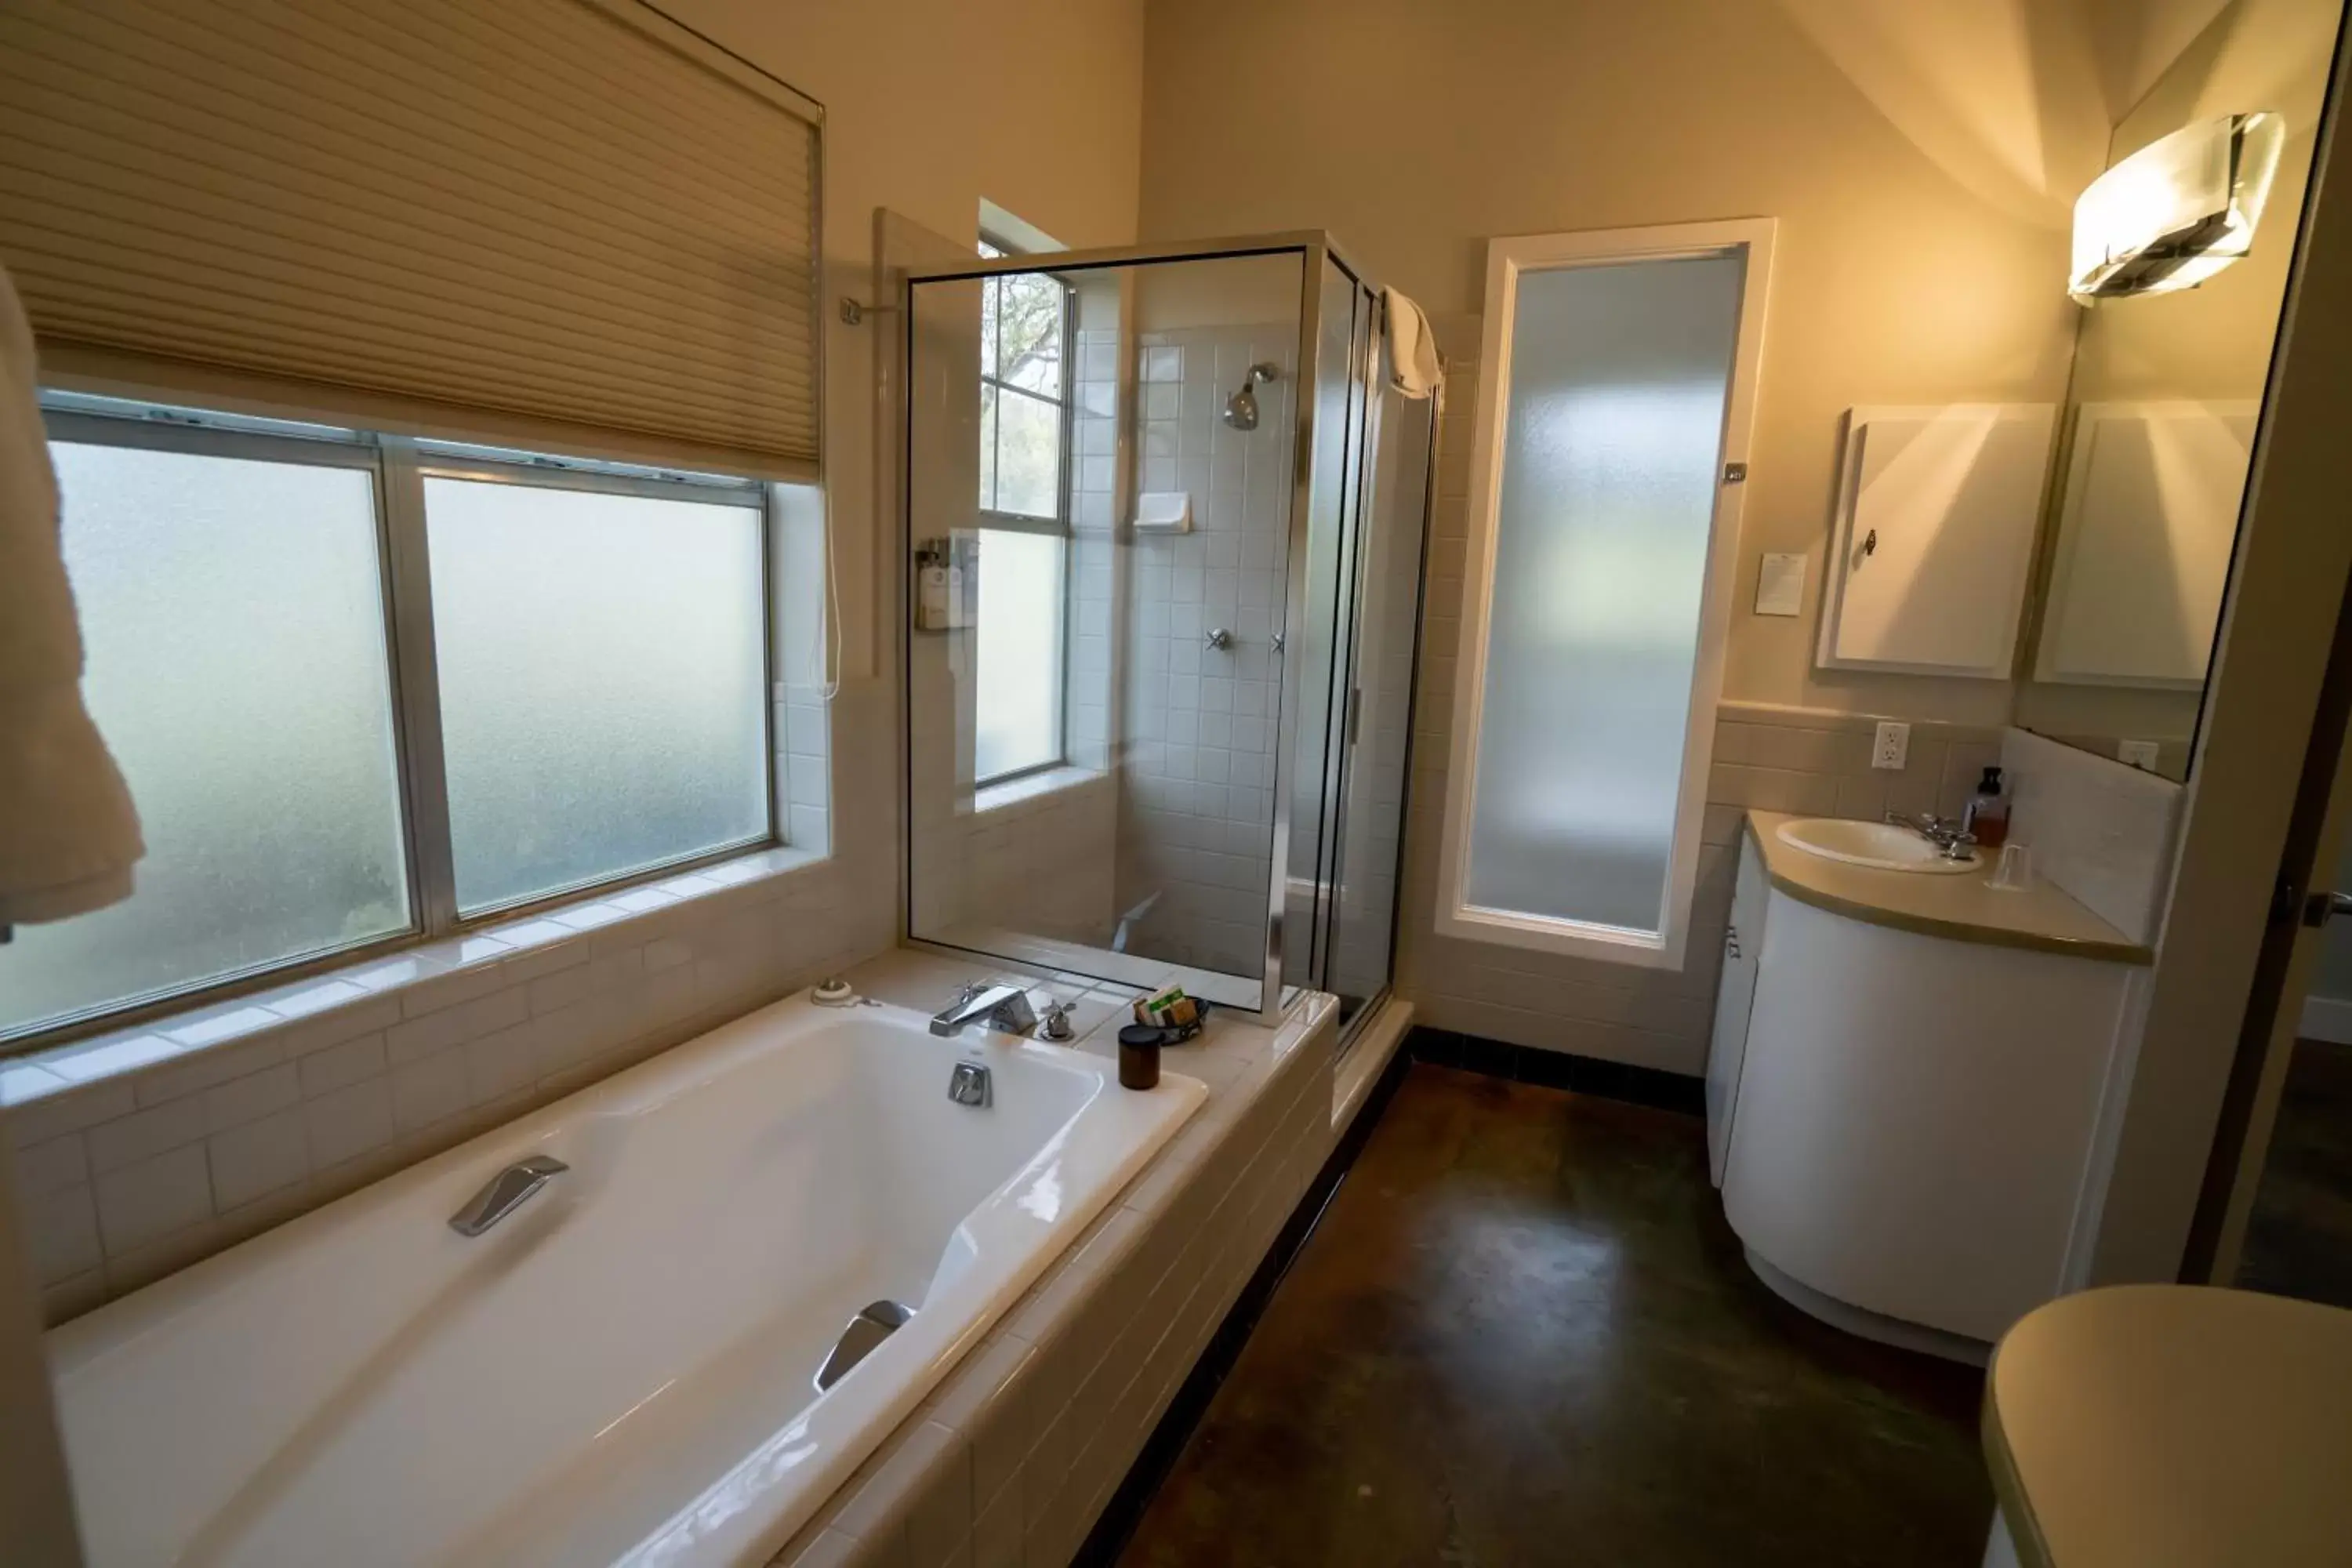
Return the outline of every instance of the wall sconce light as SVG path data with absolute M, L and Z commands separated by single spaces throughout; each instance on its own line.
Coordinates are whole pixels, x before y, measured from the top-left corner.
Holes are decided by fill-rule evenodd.
M 2275 171 L 2284 138 L 2284 123 L 2276 112 L 2262 111 L 2203 121 L 2168 134 L 2116 163 L 2086 188 L 2074 205 L 2070 294 L 2077 303 L 2194 287 L 2247 253 Z

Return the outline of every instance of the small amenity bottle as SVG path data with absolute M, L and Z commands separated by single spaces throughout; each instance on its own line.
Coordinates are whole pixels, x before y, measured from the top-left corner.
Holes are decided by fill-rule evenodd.
M 2004 844 L 2008 829 L 2011 801 L 2001 781 L 2002 769 L 1998 766 L 1987 766 L 1964 812 L 1963 824 L 1981 849 L 1998 849 Z

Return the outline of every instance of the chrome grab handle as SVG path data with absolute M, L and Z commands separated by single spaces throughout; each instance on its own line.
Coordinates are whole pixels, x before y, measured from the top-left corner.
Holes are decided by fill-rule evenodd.
M 570 1169 L 565 1163 L 544 1154 L 530 1156 L 504 1169 L 485 1184 L 448 1222 L 451 1228 L 467 1237 L 478 1236 L 503 1219 L 558 1174 Z

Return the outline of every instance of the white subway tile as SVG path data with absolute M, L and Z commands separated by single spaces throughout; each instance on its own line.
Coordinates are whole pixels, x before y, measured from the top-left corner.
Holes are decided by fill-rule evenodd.
M 389 1079 L 380 1075 L 306 1101 L 303 1108 L 311 1165 L 318 1170 L 339 1165 L 377 1150 L 391 1141 L 394 1131 Z
M 26 1253 L 36 1281 L 46 1285 L 71 1278 L 99 1266 L 102 1258 L 95 1201 L 90 1185 L 79 1184 L 45 1193 L 37 1201 L 22 1202 L 21 1220 Z
M 454 1047 L 394 1068 L 391 1077 L 394 1125 L 403 1131 L 416 1131 L 464 1110 L 468 1102 L 467 1057 L 464 1047 Z
M 94 1173 L 103 1173 L 127 1166 L 199 1139 L 207 1131 L 204 1102 L 200 1097 L 191 1097 L 93 1125 L 86 1134 L 90 1165 Z
M 218 1131 L 299 1105 L 302 1093 L 299 1069 L 294 1062 L 283 1062 L 249 1075 L 225 1082 L 206 1090 L 203 1097 L 208 1131 Z
M 87 1083 L 163 1060 L 179 1054 L 183 1047 L 177 1042 L 160 1035 L 147 1035 L 72 1048 L 43 1058 L 38 1065 L 74 1083 Z
M 302 1181 L 310 1172 L 305 1118 L 299 1109 L 289 1109 L 215 1134 L 208 1140 L 208 1158 L 215 1204 L 225 1212 Z
M 210 1015 L 166 1031 L 168 1037 L 184 1048 L 207 1047 L 285 1022 L 278 1015 L 262 1006 L 243 1006 Z
M 209 1217 L 213 1209 L 205 1149 L 201 1143 L 192 1143 L 100 1175 L 95 1184 L 99 1221 L 108 1256 L 122 1254 Z

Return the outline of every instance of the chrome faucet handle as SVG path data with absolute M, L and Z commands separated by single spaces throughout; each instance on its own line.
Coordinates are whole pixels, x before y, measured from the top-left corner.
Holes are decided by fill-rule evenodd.
M 1048 1005 L 1041 1016 L 1037 1030 L 1037 1037 L 1049 1042 L 1065 1043 L 1074 1038 L 1075 1031 L 1069 1020 L 1069 1005 L 1057 1001 Z
M 1973 851 L 1978 841 L 1974 833 L 1962 829 L 1952 833 L 1946 841 L 1944 858 L 1957 862 L 1966 862 L 1975 858 Z

